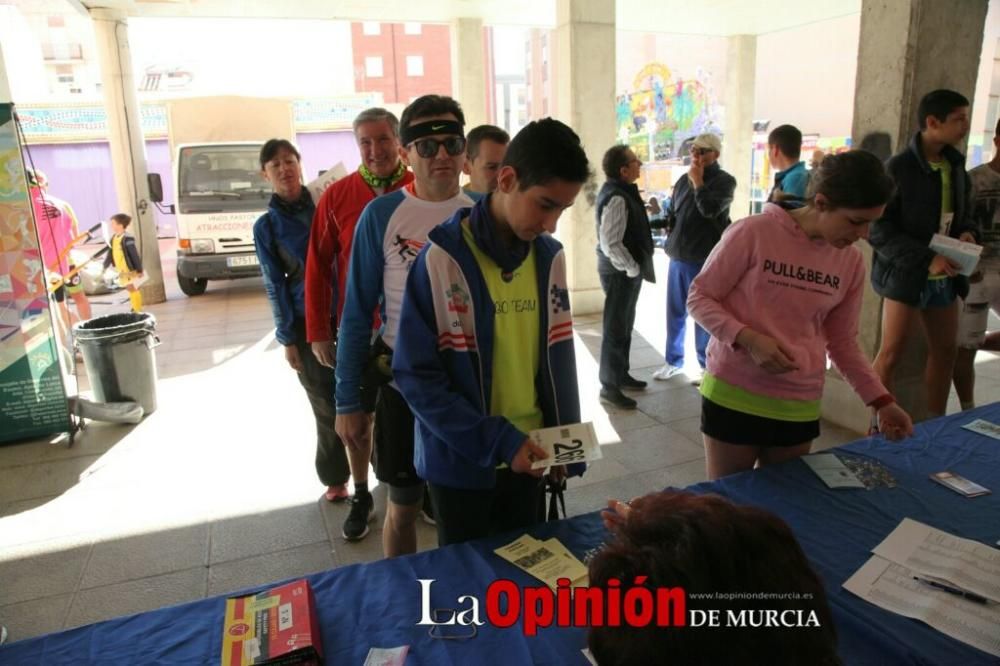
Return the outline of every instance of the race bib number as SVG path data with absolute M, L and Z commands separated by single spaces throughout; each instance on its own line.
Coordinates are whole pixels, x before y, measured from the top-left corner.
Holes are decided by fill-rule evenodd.
M 591 422 L 534 430 L 530 433 L 531 439 L 547 452 L 549 457 L 533 462 L 532 469 L 545 468 L 554 465 L 562 465 L 601 459 L 602 455 L 597 437 Z

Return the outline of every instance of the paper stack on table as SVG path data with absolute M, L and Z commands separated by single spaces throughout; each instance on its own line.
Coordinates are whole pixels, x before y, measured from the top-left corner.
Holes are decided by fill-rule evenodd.
M 932 238 L 929 246 L 931 250 L 948 258 L 959 266 L 959 274 L 966 276 L 971 276 L 977 266 L 984 246 L 958 240 L 941 234 L 935 234 Z
M 819 453 L 807 455 L 802 457 L 803 462 L 831 489 L 846 488 L 863 488 L 867 487 L 843 464 L 839 457 L 831 453 Z
M 588 572 L 586 566 L 578 559 L 555 537 L 542 542 L 526 534 L 512 542 L 495 550 L 496 554 L 555 589 L 559 578 L 568 578 L 574 586 L 587 585 Z
M 876 554 L 842 585 L 845 589 L 878 606 L 902 615 L 920 620 L 954 638 L 1000 658 L 1000 551 L 977 542 L 957 537 L 910 519 L 904 519 L 898 527 L 872 551 Z
M 991 422 L 981 419 L 977 419 L 962 426 L 965 429 L 996 439 L 1000 440 L 1000 426 Z

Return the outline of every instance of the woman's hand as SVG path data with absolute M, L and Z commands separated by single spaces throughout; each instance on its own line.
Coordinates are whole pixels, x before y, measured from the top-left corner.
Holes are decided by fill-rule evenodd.
M 756 364 L 770 374 L 780 374 L 800 369 L 791 351 L 772 337 L 755 332 L 748 328 L 744 328 L 737 336 L 736 342 L 747 349 Z
M 959 266 L 945 256 L 937 254 L 931 262 L 928 270 L 929 274 L 935 276 L 943 274 L 953 278 L 957 273 Z
M 630 503 L 612 499 L 607 502 L 608 508 L 601 511 L 602 522 L 609 531 L 614 531 L 626 521 L 632 509 Z
M 913 435 L 913 426 L 911 418 L 898 404 L 894 402 L 879 409 L 877 413 L 879 430 L 889 441 L 897 441 Z

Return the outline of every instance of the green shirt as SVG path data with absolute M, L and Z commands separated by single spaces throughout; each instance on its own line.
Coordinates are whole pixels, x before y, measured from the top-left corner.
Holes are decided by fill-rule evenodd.
M 929 166 L 940 175 L 941 183 L 941 208 L 939 218 L 939 228 L 938 233 L 947 236 L 953 219 L 953 210 L 951 180 L 951 166 L 947 159 L 935 162 L 928 162 Z M 928 276 L 930 280 L 940 280 L 949 278 L 946 274 Z
M 500 267 L 478 247 L 467 221 L 462 224 L 463 238 L 473 254 L 482 274 L 495 308 L 490 416 L 504 416 L 523 433 L 543 427 L 544 419 L 539 403 L 535 381 L 539 371 L 539 338 L 540 316 L 535 251 L 533 244 L 524 261 L 507 280 L 503 279 Z
M 941 198 L 941 216 L 954 212 L 952 200 L 951 174 L 951 165 L 946 159 L 938 162 L 929 162 L 929 166 L 940 175 L 942 191 Z M 949 230 L 942 228 L 940 232 L 946 236 Z

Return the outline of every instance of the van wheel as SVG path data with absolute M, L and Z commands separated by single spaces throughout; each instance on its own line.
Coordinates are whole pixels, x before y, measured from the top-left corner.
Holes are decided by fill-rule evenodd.
M 179 274 L 176 276 L 181 290 L 185 295 L 192 297 L 202 295 L 206 290 L 208 281 L 206 279 L 194 278 L 187 278 Z

